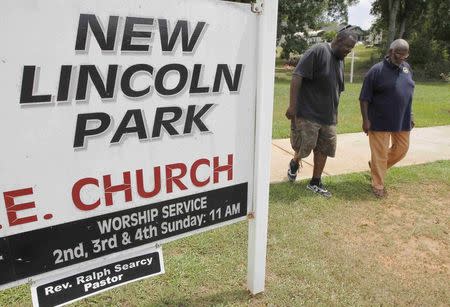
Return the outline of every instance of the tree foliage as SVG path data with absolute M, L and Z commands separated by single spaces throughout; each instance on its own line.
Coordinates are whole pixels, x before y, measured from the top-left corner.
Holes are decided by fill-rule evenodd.
M 347 22 L 348 18 L 348 7 L 359 2 L 359 0 L 279 0 L 278 12 L 277 35 L 278 43 L 282 38 L 281 47 L 283 48 L 282 57 L 288 59 L 291 53 L 301 54 L 308 47 L 306 39 L 306 34 L 308 29 L 316 29 L 321 23 L 332 21 Z M 250 3 L 257 0 L 229 0 L 227 1 Z M 306 33 L 302 36 L 295 34 L 300 32 Z
M 424 13 L 428 2 L 421 0 L 377 0 L 372 3 L 371 13 L 377 17 L 376 25 L 375 25 L 378 30 L 383 30 L 387 32 L 386 44 L 390 44 L 395 38 L 401 38 L 406 37 L 410 34 L 410 30 L 416 28 L 423 22 Z
M 323 39 L 327 42 L 331 42 L 333 40 L 337 33 L 335 32 L 337 31 L 326 31 L 322 36 Z
M 357 3 L 359 0 L 279 0 L 278 15 L 278 30 L 277 35 L 278 39 L 284 38 L 281 44 L 283 50 L 282 57 L 287 59 L 290 53 L 301 53 L 307 48 L 306 37 L 307 30 L 316 28 L 319 24 L 330 20 L 342 22 L 347 22 L 348 18 L 348 6 Z M 299 32 L 305 33 L 303 37 L 294 34 Z
M 411 55 L 409 61 L 418 69 L 422 71 L 424 77 L 431 77 L 435 78 L 441 73 L 446 73 L 450 72 L 450 0 L 375 0 L 372 5 L 371 13 L 377 17 L 374 27 L 375 30 L 385 33 L 384 51 L 395 38 L 404 38 L 410 43 Z

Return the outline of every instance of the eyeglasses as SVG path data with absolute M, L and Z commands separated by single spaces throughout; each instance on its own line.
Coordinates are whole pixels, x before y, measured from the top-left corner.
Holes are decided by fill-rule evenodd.
M 404 53 L 402 53 L 394 51 L 394 55 L 397 57 L 401 58 L 406 59 L 409 57 L 409 53 L 408 52 Z

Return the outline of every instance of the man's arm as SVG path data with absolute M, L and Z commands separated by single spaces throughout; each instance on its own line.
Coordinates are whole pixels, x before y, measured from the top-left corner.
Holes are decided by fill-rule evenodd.
M 361 90 L 359 98 L 362 118 L 362 129 L 367 135 L 371 127 L 371 123 L 368 114 L 368 110 L 369 104 L 373 99 L 373 86 L 375 82 L 375 78 L 377 70 L 378 65 L 374 65 L 368 72 L 364 78 L 363 84 Z
M 290 99 L 288 108 L 285 115 L 290 120 L 291 120 L 295 119 L 297 111 L 296 113 L 296 107 L 299 91 L 301 87 L 302 83 L 302 76 L 294 74 L 292 77 L 290 88 Z
M 362 125 L 362 129 L 367 135 L 371 125 L 368 115 L 368 101 L 362 100 L 360 100 L 360 105 L 362 118 L 363 122 Z

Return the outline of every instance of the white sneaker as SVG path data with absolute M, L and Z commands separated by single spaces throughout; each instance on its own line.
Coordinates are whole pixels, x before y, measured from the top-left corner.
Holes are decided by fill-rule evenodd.
M 310 183 L 309 183 L 306 188 L 312 191 L 317 194 L 318 194 L 327 198 L 330 198 L 332 195 L 325 187 L 322 183 L 320 183 L 317 185 L 313 185 Z

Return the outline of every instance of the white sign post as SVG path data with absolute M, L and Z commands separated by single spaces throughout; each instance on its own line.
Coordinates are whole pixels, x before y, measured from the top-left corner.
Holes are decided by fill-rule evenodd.
M 255 185 L 254 194 L 254 202 L 255 206 L 254 219 L 249 220 L 248 263 L 248 287 L 252 294 L 256 294 L 264 291 L 265 281 L 266 256 L 267 242 L 268 214 L 270 171 L 269 162 L 271 158 L 272 119 L 273 109 L 275 60 L 276 52 L 276 31 L 278 0 L 257 2 L 258 7 L 261 11 L 259 16 L 258 33 L 257 93 L 256 132 L 254 179 Z
M 47 0 L 2 0 L 0 4 L 0 41 L 5 42 L 0 51 L 1 114 L 0 135 L 3 143 L 0 164 L 0 289 L 61 274 L 71 276 L 82 270 L 85 265 L 94 266 L 105 259 L 110 261 L 136 248 L 148 247 L 246 219 L 251 214 L 249 241 L 249 288 L 253 294 L 264 290 L 270 148 L 277 2 L 259 3 L 259 13 L 252 12 L 250 5 L 216 0 L 129 0 L 68 0 L 63 2 Z
M 355 52 L 353 49 L 352 51 L 351 57 L 351 61 L 350 78 L 350 83 L 353 83 L 354 65 L 355 56 Z

